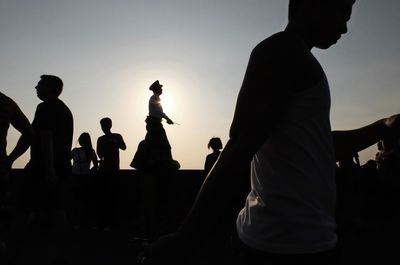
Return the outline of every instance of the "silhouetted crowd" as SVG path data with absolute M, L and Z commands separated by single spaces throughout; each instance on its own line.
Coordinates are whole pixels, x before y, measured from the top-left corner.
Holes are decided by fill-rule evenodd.
M 312 52 L 313 47 L 326 50 L 338 42 L 342 35 L 346 33 L 355 0 L 310 1 L 290 0 L 288 7 L 288 23 L 284 29 L 268 37 L 255 46 L 250 55 L 246 72 L 238 95 L 227 142 L 223 150 L 220 139 L 213 137 L 207 146 L 214 151 L 205 158 L 204 181 L 193 191 L 195 198 L 183 220 L 173 220 L 167 195 L 168 184 L 180 167 L 179 161 L 173 160 L 170 143 L 162 123 L 175 124 L 164 112 L 161 103 L 162 85 L 157 79 L 149 88 L 153 93 L 149 100 L 149 111 L 146 120 L 146 135 L 139 145 L 130 164 L 140 172 L 141 193 L 140 198 L 140 216 L 146 236 L 156 238 L 149 244 L 144 244 L 136 261 L 146 265 L 176 264 L 291 265 L 323 265 L 377 263 L 390 264 L 383 258 L 398 259 L 397 247 L 390 239 L 397 241 L 400 234 L 398 226 L 400 190 L 399 161 L 400 113 L 385 117 L 359 128 L 348 130 L 332 130 L 330 119 L 331 98 L 329 82 L 323 68 Z M 119 150 L 125 150 L 126 146 L 120 134 L 111 132 L 112 120 L 104 117 L 100 122 L 104 135 L 98 138 L 95 153 L 88 134 L 80 136 L 81 148 L 72 149 L 73 117 L 67 105 L 59 99 L 63 86 L 61 78 L 44 74 L 35 88 L 41 102 L 37 107 L 32 125 L 12 100 L 0 92 L 0 176 L 2 195 L 10 190 L 4 188 L 10 179 L 9 173 L 15 160 L 31 146 L 31 156 L 19 182 L 14 185 L 15 197 L 11 219 L 2 244 L 6 251 L 11 265 L 19 264 L 19 252 L 27 230 L 34 225 L 48 227 L 52 232 L 48 234 L 57 249 L 53 264 L 66 264 L 65 240 L 71 222 L 77 228 L 87 226 L 104 231 L 113 230 L 118 224 L 116 209 L 121 188 L 119 162 Z M 22 134 L 11 154 L 6 153 L 6 137 L 10 124 Z M 375 158 L 361 166 L 357 153 L 377 143 L 378 151 Z M 66 196 L 71 196 L 73 203 L 66 205 Z M 171 222 L 177 224 L 170 229 L 163 229 Z M 75 184 L 70 189 L 71 178 Z
M 1 140 L 5 143 L 8 128 L 11 123 L 22 134 L 14 150 L 8 156 L 5 152 L 6 145 L 2 144 L 0 162 L 0 228 L 1 254 L 5 251 L 11 263 L 18 264 L 19 255 L 26 231 L 37 225 L 46 227 L 53 231 L 54 239 L 59 251 L 56 261 L 62 264 L 65 260 L 63 251 L 66 235 L 70 229 L 78 230 L 89 229 L 107 232 L 119 228 L 119 213 L 122 195 L 119 150 L 126 150 L 126 145 L 121 134 L 111 132 L 112 120 L 107 117 L 100 120 L 100 125 L 104 134 L 97 139 L 96 151 L 94 150 L 90 134 L 86 132 L 81 133 L 78 140 L 79 146 L 72 149 L 73 116 L 66 104 L 58 98 L 63 88 L 62 80 L 58 76 L 42 75 L 36 88 L 38 97 L 43 101 L 37 108 L 32 125 L 13 100 L 0 93 L 2 103 L 1 118 Z M 172 221 L 177 219 L 168 210 L 169 181 L 180 167 L 180 163 L 172 158 L 171 147 L 161 121 L 166 118 L 168 124 L 175 124 L 163 111 L 159 97 L 162 93 L 162 86 L 158 80 L 149 87 L 154 93 L 149 102 L 149 115 L 146 119 L 146 137 L 139 144 L 130 166 L 139 172 L 139 211 L 135 214 L 141 237 L 153 238 L 174 228 Z M 206 175 L 218 158 L 222 144 L 221 139 L 213 137 L 208 146 L 214 150 L 206 159 Z M 29 148 L 31 147 L 30 159 L 23 171 L 16 174 L 11 173 L 12 163 Z
M 387 138 L 377 142 L 377 152 L 375 158 L 369 160 L 361 166 L 358 154 L 343 160 L 337 162 L 337 187 L 338 191 L 337 206 L 337 218 L 344 226 L 349 222 L 356 220 L 389 220 L 392 218 L 400 217 L 400 208 L 398 207 L 400 200 L 400 138 Z
M 43 165 L 46 161 L 37 162 L 45 156 L 44 146 L 35 146 L 35 140 L 29 140 L 32 144 L 31 159 L 20 178 L 3 178 L 1 185 L 1 236 L 3 248 L 15 248 L 21 238 L 20 232 L 24 230 L 22 223 L 26 223 L 27 227 L 35 223 L 52 225 L 64 222 L 64 226 L 55 226 L 58 232 L 64 229 L 90 229 L 102 231 L 109 231 L 119 227 L 118 207 L 120 203 L 121 181 L 119 162 L 119 150 L 125 150 L 126 146 L 123 138 L 120 134 L 111 132 L 112 120 L 107 117 L 99 121 L 104 134 L 97 139 L 96 151 L 94 150 L 90 134 L 84 131 L 78 138 L 79 147 L 67 150 L 58 146 L 64 141 L 62 137 L 70 139 L 72 126 L 65 121 L 71 120 L 69 111 L 60 111 L 62 119 L 51 122 L 51 117 L 45 117 L 52 111 L 65 108 L 61 101 L 56 107 L 51 105 L 45 114 L 39 114 L 45 111 L 38 107 L 32 127 L 38 132 L 41 125 L 45 128 L 53 126 L 53 136 L 58 142 L 53 144 L 56 154 L 55 168 L 59 170 L 57 180 L 46 179 Z M 398 205 L 400 201 L 400 145 L 399 138 L 389 137 L 378 142 L 376 157 L 361 165 L 358 153 L 338 161 L 336 169 L 337 193 L 337 208 L 336 213 L 339 231 L 344 231 L 358 220 L 385 220 L 400 216 Z M 130 166 L 139 172 L 140 195 L 138 197 L 140 207 L 136 215 L 141 237 L 151 239 L 172 231 L 177 228 L 178 220 L 171 214 L 168 203 L 169 181 L 180 167 L 179 162 L 172 158 L 171 147 L 161 123 L 161 119 L 148 116 L 146 120 L 147 135 L 139 144 Z M 219 137 L 212 137 L 207 146 L 213 151 L 205 157 L 204 170 L 204 178 L 210 172 L 221 154 L 222 142 Z M 59 216 L 52 220 L 51 213 L 64 210 L 64 221 L 58 220 Z M 64 156 L 64 165 L 62 160 L 56 161 Z M 64 238 L 58 233 L 56 238 Z M 72 160 L 71 171 L 68 165 Z M 158 99 L 155 104 L 160 104 Z M 157 80 L 156 85 L 160 86 Z

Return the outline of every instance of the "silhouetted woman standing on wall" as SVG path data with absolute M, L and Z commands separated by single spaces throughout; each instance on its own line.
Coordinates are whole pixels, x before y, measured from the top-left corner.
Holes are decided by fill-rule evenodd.
M 163 93 L 162 86 L 157 79 L 149 88 L 154 94 L 150 97 L 149 104 L 149 114 L 146 119 L 146 127 L 147 133 L 145 138 L 149 148 L 152 150 L 153 157 L 156 161 L 163 162 L 168 162 L 172 160 L 171 147 L 168 140 L 167 136 L 162 124 L 162 119 L 166 120 L 168 124 L 174 124 L 174 122 L 164 113 L 162 108 L 160 96 Z

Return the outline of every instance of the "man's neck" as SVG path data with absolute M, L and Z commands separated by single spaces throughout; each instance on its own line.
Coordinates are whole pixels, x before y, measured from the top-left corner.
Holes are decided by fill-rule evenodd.
M 44 102 L 53 102 L 58 100 L 58 97 L 52 97 L 50 96 L 42 100 Z
M 284 31 L 287 32 L 289 32 L 296 35 L 305 43 L 309 50 L 310 50 L 315 47 L 314 43 L 311 40 L 309 30 L 307 30 L 307 28 L 304 22 L 303 23 L 300 21 L 292 21 L 294 22 L 289 22 Z

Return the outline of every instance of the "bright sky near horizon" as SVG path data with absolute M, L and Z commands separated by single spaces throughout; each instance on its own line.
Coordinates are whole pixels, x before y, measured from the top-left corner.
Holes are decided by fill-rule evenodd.
M 102 134 L 98 120 L 107 116 L 113 120 L 113 132 L 122 133 L 128 149 L 120 152 L 122 169 L 128 168 L 138 144 L 145 136 L 145 118 L 148 112 L 149 84 L 158 79 L 164 86 L 164 93 L 161 97 L 165 112 L 180 125 L 164 125 L 171 144 L 173 157 L 181 163 L 182 169 L 202 169 L 208 152 L 207 143 L 211 137 L 218 136 L 226 143 L 238 92 L 240 88 L 251 50 L 256 44 L 277 31 L 283 30 L 287 22 L 287 1 L 276 0 L 93 0 L 0 0 L 0 90 L 17 102 L 28 118 L 32 120 L 38 100 L 34 88 L 41 74 L 52 74 L 60 76 L 64 82 L 64 91 L 61 98 L 70 108 L 74 116 L 74 147 L 81 132 L 90 132 L 94 146 L 97 139 Z M 348 34 L 328 51 L 312 50 L 326 71 L 331 88 L 332 101 L 331 118 L 332 128 L 340 130 L 357 128 L 389 115 L 400 112 L 400 49 L 400 0 L 358 0 L 355 4 Z M 376 147 L 374 146 L 360 153 L 361 162 L 374 158 Z M 19 135 L 14 129 L 10 129 L 8 140 L 8 150 L 14 147 Z M 28 152 L 13 165 L 17 168 L 24 167 L 30 156 Z

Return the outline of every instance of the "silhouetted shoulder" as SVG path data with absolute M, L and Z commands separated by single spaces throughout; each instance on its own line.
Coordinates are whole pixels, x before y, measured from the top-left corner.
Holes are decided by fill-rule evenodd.
M 263 71 L 262 72 L 265 77 L 267 75 L 271 78 L 281 82 L 282 86 L 289 88 L 292 92 L 300 91 L 311 87 L 323 77 L 323 71 L 320 65 L 311 52 L 304 40 L 295 34 L 293 33 L 283 31 L 273 35 L 259 43 L 252 51 L 249 64 L 250 69 L 258 69 L 257 72 Z
M 1 110 L 3 113 L 7 113 L 11 119 L 19 112 L 20 112 L 20 110 L 17 104 L 9 97 L 5 95 L 0 92 L 0 96 Z
M 259 43 L 252 51 L 241 88 L 237 99 L 234 117 L 231 127 L 230 136 L 240 135 L 244 135 L 253 139 L 259 139 L 261 144 L 267 135 L 280 123 L 286 111 L 293 94 L 300 92 L 313 87 L 324 77 L 323 71 L 318 62 L 311 53 L 305 42 L 295 34 L 286 32 L 281 32 L 275 34 Z M 259 117 L 262 117 L 263 123 L 259 123 Z

